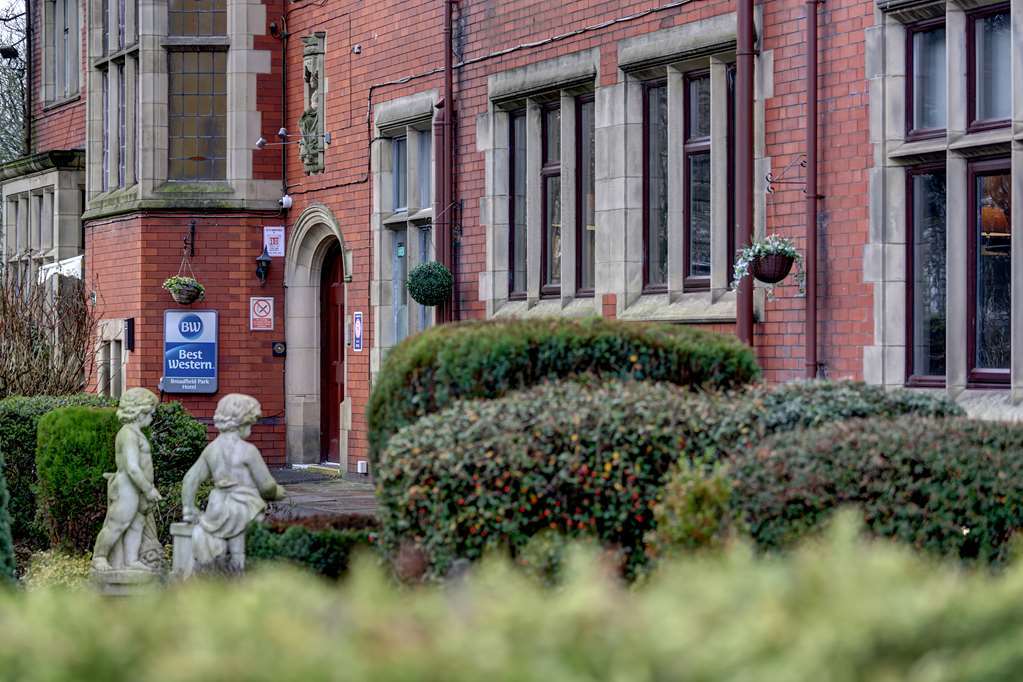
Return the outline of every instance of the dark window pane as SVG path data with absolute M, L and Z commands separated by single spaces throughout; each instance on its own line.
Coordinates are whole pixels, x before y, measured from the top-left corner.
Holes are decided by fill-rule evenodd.
M 710 152 L 688 154 L 688 190 L 688 221 L 687 230 L 688 252 L 687 275 L 691 277 L 710 277 Z
M 946 178 L 943 172 L 912 175 L 913 206 L 912 247 L 913 308 L 911 312 L 912 326 L 912 360 L 913 374 L 920 376 L 945 376 L 946 286 Z
M 392 166 L 393 188 L 393 208 L 395 212 L 406 210 L 407 206 L 407 138 L 401 137 L 392 139 Z
M 110 120 L 109 103 L 109 76 L 108 71 L 103 71 L 101 78 L 102 102 L 102 173 L 101 186 L 103 191 L 109 190 L 110 146 L 109 123 Z
M 168 0 L 168 16 L 171 35 L 194 36 L 226 35 L 226 0 Z
M 123 64 L 117 65 L 118 93 L 118 103 L 117 107 L 118 125 L 118 187 L 124 187 L 126 179 L 126 160 L 127 140 L 126 117 L 126 94 L 125 69 Z
M 544 112 L 545 123 L 544 138 L 544 164 L 556 164 L 560 163 L 561 149 L 561 114 L 560 109 L 549 109 Z
M 1006 173 L 977 177 L 977 204 L 975 208 L 976 232 L 976 287 L 975 314 L 976 318 L 975 367 L 982 369 L 1008 369 L 1010 365 L 1011 263 L 1011 188 L 1010 175 Z
M 512 233 L 510 241 L 511 258 L 510 271 L 510 293 L 526 293 L 526 121 L 525 112 L 515 112 L 511 118 L 511 148 L 512 152 L 511 203 L 511 222 L 510 229 Z
M 977 19 L 975 26 L 975 57 L 976 61 L 975 74 L 975 120 L 991 120 L 1008 119 L 1011 115 L 1011 59 L 1010 14 L 1007 12 Z
M 592 291 L 595 285 L 595 238 L 596 234 L 595 215 L 595 132 L 594 101 L 587 101 L 580 104 L 580 156 L 581 190 L 579 219 L 581 228 L 579 237 L 580 263 L 579 288 Z
M 913 116 L 912 127 L 917 130 L 934 129 L 944 129 L 946 125 L 946 67 L 945 28 L 941 27 L 930 30 L 913 33 L 913 81 L 912 85 L 913 101 Z
M 689 138 L 701 138 L 710 136 L 710 76 L 702 76 L 688 80 L 688 134 Z
M 215 68 L 226 63 L 216 58 L 219 53 L 205 52 L 170 53 L 169 66 L 169 147 L 170 153 L 169 180 L 219 180 L 226 178 L 226 94 L 226 69 Z
M 645 256 L 647 263 L 647 285 L 656 286 L 663 286 L 667 284 L 667 170 L 668 157 L 667 136 L 667 90 L 664 85 L 647 89 L 647 148 L 646 209 L 647 229 L 645 251 Z
M 546 280 L 545 284 L 555 286 L 560 284 L 561 274 L 561 187 L 560 176 L 550 176 L 545 179 L 545 193 L 546 213 L 545 217 L 546 275 Z

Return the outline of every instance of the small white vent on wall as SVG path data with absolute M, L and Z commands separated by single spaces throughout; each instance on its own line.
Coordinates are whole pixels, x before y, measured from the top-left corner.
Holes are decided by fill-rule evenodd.
M 357 473 L 365 475 L 368 474 L 368 460 L 357 460 Z

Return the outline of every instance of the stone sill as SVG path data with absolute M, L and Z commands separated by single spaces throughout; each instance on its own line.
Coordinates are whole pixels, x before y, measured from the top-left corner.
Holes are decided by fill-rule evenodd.
M 668 294 L 644 294 L 617 317 L 622 320 L 670 322 L 692 324 L 734 324 L 736 320 L 736 293 L 732 291 L 725 292 L 714 302 L 711 290 L 681 294 L 671 301 Z
M 57 100 L 49 101 L 45 103 L 42 109 L 43 113 L 47 113 L 78 101 L 82 98 L 80 92 L 68 97 Z
M 499 319 L 517 318 L 526 319 L 549 317 L 582 318 L 599 315 L 599 310 L 593 297 L 574 299 L 564 299 L 556 298 L 533 300 L 514 300 L 503 303 L 494 314 L 494 318 Z

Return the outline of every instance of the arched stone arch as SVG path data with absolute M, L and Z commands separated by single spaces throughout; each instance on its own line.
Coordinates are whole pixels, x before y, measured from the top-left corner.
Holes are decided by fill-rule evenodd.
M 287 457 L 289 463 L 319 463 L 321 456 L 320 434 L 321 424 L 320 368 L 321 290 L 322 268 L 332 245 L 341 245 L 345 280 L 349 277 L 347 251 L 341 229 L 330 210 L 322 204 L 313 204 L 305 209 L 295 222 L 287 243 L 285 270 L 285 333 L 287 345 L 285 368 L 285 396 L 287 432 Z M 341 466 L 345 468 L 347 453 L 347 426 L 350 421 L 343 416 L 340 454 Z M 344 408 L 350 409 L 346 376 Z

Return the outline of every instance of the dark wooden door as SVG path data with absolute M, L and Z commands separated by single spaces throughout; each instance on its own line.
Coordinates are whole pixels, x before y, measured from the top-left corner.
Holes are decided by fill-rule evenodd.
M 328 254 L 324 263 L 321 290 L 321 338 L 320 342 L 321 356 L 321 457 L 325 462 L 340 463 L 340 406 L 344 396 L 344 297 L 342 252 L 339 246 L 334 246 Z

